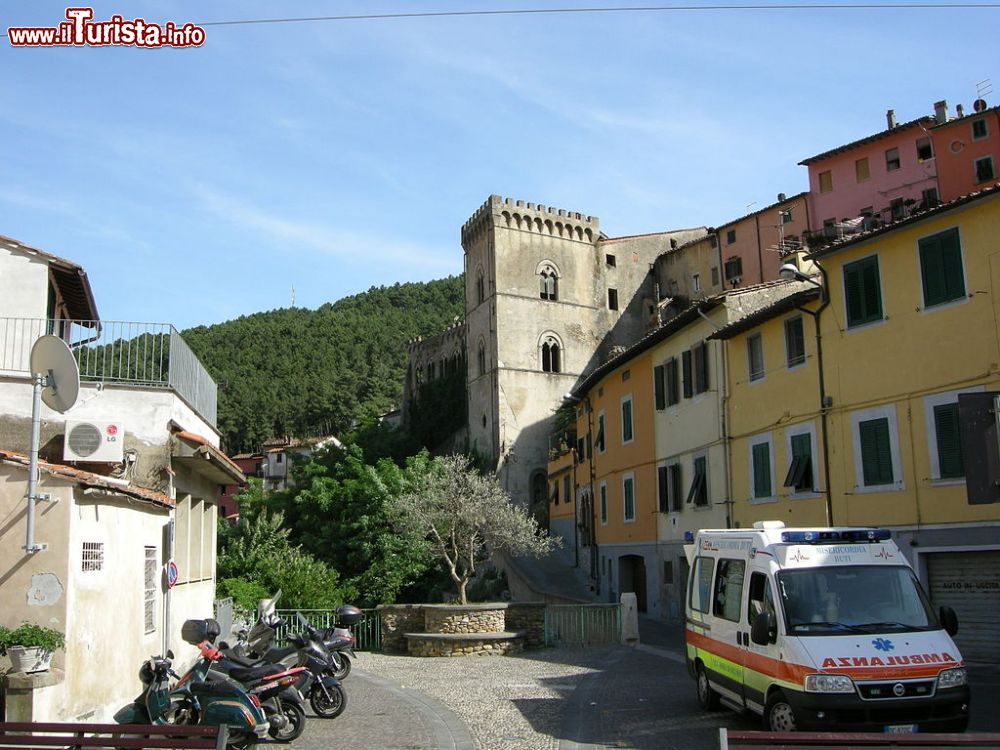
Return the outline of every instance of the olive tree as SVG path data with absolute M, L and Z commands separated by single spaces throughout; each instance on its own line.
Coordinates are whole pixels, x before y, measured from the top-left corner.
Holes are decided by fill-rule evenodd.
M 468 458 L 457 456 L 436 458 L 421 480 L 395 499 L 394 505 L 400 530 L 415 532 L 428 539 L 430 553 L 441 559 L 456 586 L 460 603 L 467 603 L 466 588 L 469 580 L 475 575 L 477 566 L 495 552 L 506 551 L 516 555 L 545 555 L 562 540 L 550 538 L 525 509 L 514 506 L 508 494 L 499 484 L 495 476 L 478 473 Z

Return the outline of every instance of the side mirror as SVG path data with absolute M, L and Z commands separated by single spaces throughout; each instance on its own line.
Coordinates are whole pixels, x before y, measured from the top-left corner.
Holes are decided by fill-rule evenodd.
M 957 634 L 959 627 L 957 616 L 954 610 L 948 606 L 941 606 L 939 609 L 939 618 L 943 627 L 950 636 Z
M 766 645 L 777 642 L 777 627 L 775 614 L 773 612 L 759 613 L 754 620 L 751 627 L 750 637 L 752 642 L 758 645 Z
M 174 652 L 173 654 L 172 650 L 168 649 L 166 653 L 167 658 L 173 660 L 175 657 Z

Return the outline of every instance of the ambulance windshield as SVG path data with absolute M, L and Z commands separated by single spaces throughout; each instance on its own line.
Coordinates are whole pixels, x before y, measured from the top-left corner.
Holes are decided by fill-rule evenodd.
M 934 630 L 940 626 L 926 597 L 910 569 L 903 566 L 826 566 L 782 571 L 776 576 L 788 634 L 817 635 Z

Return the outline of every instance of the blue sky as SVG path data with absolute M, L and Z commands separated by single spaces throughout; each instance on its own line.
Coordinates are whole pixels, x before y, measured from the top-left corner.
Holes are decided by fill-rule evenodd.
M 85 266 L 103 319 L 171 322 L 181 329 L 290 305 L 313 308 L 377 285 L 434 279 L 463 271 L 459 227 L 493 193 L 595 215 L 611 237 L 721 223 L 808 187 L 802 159 L 885 128 L 885 110 L 893 107 L 900 122 L 930 113 L 939 98 L 971 109 L 978 81 L 997 77 L 999 9 L 730 10 L 392 19 L 206 27 L 206 42 L 197 49 L 75 48 L 10 48 L 5 33 L 8 26 L 52 26 L 65 19 L 65 4 L 6 0 L 0 8 L 0 232 Z M 568 3 L 560 0 L 396 1 L 205 2 L 100 0 L 93 5 L 97 21 L 112 15 L 175 23 L 418 11 L 635 6 L 637 2 Z

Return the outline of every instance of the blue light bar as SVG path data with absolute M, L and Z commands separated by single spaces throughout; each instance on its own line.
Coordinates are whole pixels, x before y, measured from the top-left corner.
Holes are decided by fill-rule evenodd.
M 891 532 L 887 529 L 846 529 L 844 530 L 821 530 L 787 531 L 781 533 L 781 541 L 785 543 L 816 544 L 844 542 L 867 543 L 885 541 L 891 539 Z
M 684 534 L 684 541 L 689 543 L 694 541 L 694 535 L 692 531 L 685 531 Z

